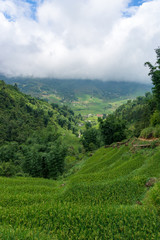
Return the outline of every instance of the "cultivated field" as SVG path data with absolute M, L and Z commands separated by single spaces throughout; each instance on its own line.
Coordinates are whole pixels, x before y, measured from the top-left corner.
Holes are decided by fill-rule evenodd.
M 50 180 L 18 177 L 16 178 L 0 178 L 0 239 L 8 240 L 13 239 L 42 239 L 66 239 L 81 240 L 85 239 L 132 240 L 130 239 L 143 240 L 160 239 L 160 216 L 160 184 L 159 180 L 160 174 L 160 163 L 159 159 L 160 153 L 160 148 L 131 151 L 128 146 L 122 146 L 119 148 L 100 148 L 93 156 L 82 162 L 78 171 L 66 178 L 62 178 L 56 181 Z

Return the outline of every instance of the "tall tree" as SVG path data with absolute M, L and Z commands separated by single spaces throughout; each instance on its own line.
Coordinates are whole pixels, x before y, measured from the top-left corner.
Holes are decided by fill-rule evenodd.
M 124 122 L 119 119 L 117 119 L 113 116 L 115 115 L 110 115 L 104 120 L 100 119 L 99 121 L 100 123 L 99 128 L 104 140 L 104 143 L 107 144 L 112 144 L 114 142 L 120 141 L 126 138 L 125 129 L 125 122 Z
M 144 65 L 149 67 L 150 71 L 148 75 L 151 76 L 151 79 L 154 86 L 152 89 L 153 89 L 153 93 L 157 101 L 157 107 L 159 111 L 160 109 L 160 47 L 158 47 L 155 51 L 157 56 L 157 60 L 154 66 L 149 62 L 146 62 Z

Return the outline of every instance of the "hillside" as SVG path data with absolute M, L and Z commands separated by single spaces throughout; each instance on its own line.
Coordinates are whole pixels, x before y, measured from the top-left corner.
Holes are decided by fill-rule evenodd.
M 160 187 L 160 166 L 159 162 L 160 148 L 131 151 L 131 144 L 128 146 L 123 146 L 119 148 L 100 148 L 94 155 L 77 167 L 78 171 L 69 177 L 58 181 L 26 178 L 16 178 L 12 179 L 0 178 L 1 185 L 0 198 L 0 214 L 1 218 L 0 237 L 2 239 L 55 239 L 113 239 L 118 240 L 123 239 L 127 240 L 132 239 L 141 240 L 160 239 L 160 233 L 159 229 L 160 219 L 159 215 L 160 211 L 160 203 L 159 199 Z
M 77 137 L 78 133 L 77 123 L 79 116 L 74 116 L 74 112 L 66 106 L 61 107 L 55 104 L 50 105 L 46 102 L 24 94 L 20 92 L 16 85 L 13 86 L 5 84 L 5 81 L 0 81 L 0 176 L 12 176 L 16 174 L 23 175 L 28 174 L 35 177 L 49 177 L 54 178 L 63 173 L 66 164 L 64 163 L 67 151 L 68 151 L 68 155 L 75 155 L 80 153 L 78 149 L 81 145 Z M 69 150 L 71 142 L 75 143 L 73 149 Z
M 132 99 L 140 95 L 144 95 L 146 92 L 150 91 L 152 86 L 148 84 L 142 84 L 134 82 L 115 82 L 113 81 L 105 82 L 97 80 L 84 80 L 72 79 L 74 80 L 66 79 L 45 79 L 23 78 L 7 78 L 3 76 L 3 79 L 7 82 L 11 84 L 17 83 L 20 90 L 25 93 L 36 97 L 41 98 L 53 103 L 67 104 L 78 114 L 80 113 L 84 115 L 91 113 L 94 114 L 107 114 L 112 112 L 119 106 L 123 103 L 125 103 L 127 99 Z

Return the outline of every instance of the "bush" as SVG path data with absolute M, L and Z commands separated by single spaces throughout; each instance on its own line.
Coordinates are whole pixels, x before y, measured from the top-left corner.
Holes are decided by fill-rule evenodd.
M 100 133 L 101 132 L 97 129 L 93 128 L 91 128 L 87 129 L 86 131 L 84 131 L 83 135 L 82 140 L 81 140 L 84 147 L 86 151 L 90 151 L 95 150 L 101 146 L 102 144 L 102 139 Z
M 160 126 L 158 125 L 154 128 L 153 135 L 155 138 L 159 138 L 160 136 Z
M 154 129 L 153 127 L 149 127 L 144 129 L 141 131 L 140 137 L 148 139 L 153 137 L 153 133 Z
M 155 125 L 160 124 L 160 112 L 156 110 L 153 114 L 150 119 L 150 122 L 152 126 L 157 126 Z
M 116 119 L 113 115 L 109 115 L 104 121 L 100 119 L 99 121 L 100 123 L 99 128 L 105 144 L 112 144 L 114 142 L 121 141 L 126 138 L 126 129 L 125 122 L 120 120 L 121 119 Z
M 0 176 L 11 177 L 11 176 L 15 176 L 16 172 L 16 170 L 14 164 L 11 162 L 3 162 L 2 164 L 1 162 L 0 169 Z
M 146 128 L 141 131 L 140 137 L 144 138 L 149 139 L 153 137 L 155 138 L 159 138 L 160 136 L 160 126 L 158 125 L 155 127 L 150 127 Z

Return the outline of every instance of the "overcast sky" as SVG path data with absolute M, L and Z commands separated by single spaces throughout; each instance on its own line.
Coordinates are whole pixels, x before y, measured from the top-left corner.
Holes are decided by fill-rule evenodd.
M 160 46 L 160 0 L 145 1 L 137 0 L 132 1 L 126 0 L 0 0 L 0 73 L 15 76 L 53 77 L 64 78 L 82 78 L 109 80 L 118 80 L 148 82 L 151 80 L 147 75 L 148 69 L 144 67 L 144 62 L 149 61 L 153 63 L 156 61 L 154 49 Z

